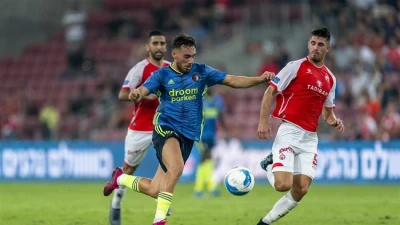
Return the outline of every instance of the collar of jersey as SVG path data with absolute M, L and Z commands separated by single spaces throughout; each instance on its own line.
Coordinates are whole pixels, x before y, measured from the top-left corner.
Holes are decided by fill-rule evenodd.
M 183 73 L 178 71 L 179 70 L 175 70 L 172 66 L 173 63 L 172 62 L 169 66 L 171 70 L 172 70 L 177 73 L 181 75 L 183 75 Z

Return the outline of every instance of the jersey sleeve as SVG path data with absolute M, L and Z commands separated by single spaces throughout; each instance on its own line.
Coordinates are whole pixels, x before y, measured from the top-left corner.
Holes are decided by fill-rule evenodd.
M 205 65 L 205 70 L 207 86 L 211 87 L 212 86 L 217 84 L 221 84 L 222 82 L 225 78 L 227 74 L 226 72 L 222 72 L 211 67 L 207 65 Z
M 333 84 L 327 97 L 324 103 L 324 106 L 327 107 L 335 107 L 335 98 L 336 82 L 336 78 L 333 76 L 332 75 L 333 79 Z
M 298 70 L 301 64 L 295 61 L 291 61 L 293 62 L 290 62 L 277 74 L 273 80 L 269 82 L 269 84 L 276 88 L 279 92 L 281 92 L 287 88 L 291 81 L 295 78 L 296 78 Z
M 139 66 L 140 65 L 135 65 L 128 73 L 125 79 L 121 89 L 126 90 L 131 90 L 137 88 L 141 81 L 143 73 L 143 67 Z
M 158 90 L 159 90 L 162 84 L 162 79 L 161 73 L 162 75 L 162 70 L 157 70 L 144 82 L 143 86 L 147 88 L 148 89 L 150 93 L 156 94 Z

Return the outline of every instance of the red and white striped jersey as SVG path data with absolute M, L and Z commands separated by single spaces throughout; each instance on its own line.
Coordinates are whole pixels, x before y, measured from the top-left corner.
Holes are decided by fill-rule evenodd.
M 129 125 L 129 129 L 136 131 L 145 132 L 152 132 L 153 128 L 153 118 L 159 103 L 158 99 L 154 100 L 146 100 L 144 99 L 139 102 L 135 103 L 132 120 Z M 125 90 L 131 90 L 139 87 L 152 75 L 154 71 L 159 70 L 157 69 L 161 68 L 154 64 L 147 58 L 136 64 L 128 73 L 123 84 L 122 89 Z M 163 66 L 167 66 L 171 63 L 164 60 Z
M 318 67 L 311 63 L 307 57 L 296 61 L 289 62 L 276 76 L 269 84 L 275 87 L 279 92 L 276 97 L 276 106 L 271 116 L 294 124 L 309 132 L 316 132 L 320 115 L 324 106 L 329 107 L 334 107 L 335 101 L 335 97 L 336 79 L 326 66 Z

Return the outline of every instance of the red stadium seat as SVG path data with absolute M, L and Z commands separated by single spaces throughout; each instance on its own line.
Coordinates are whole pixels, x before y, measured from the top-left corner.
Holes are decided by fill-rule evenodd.
M 111 17 L 108 13 L 98 13 L 96 14 L 91 14 L 88 16 L 88 20 L 87 22 L 88 28 L 95 28 L 97 29 L 106 26 L 106 24 L 110 21 Z

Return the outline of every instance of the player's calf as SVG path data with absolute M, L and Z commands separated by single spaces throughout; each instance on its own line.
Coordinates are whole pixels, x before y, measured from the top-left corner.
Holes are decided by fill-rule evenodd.
M 292 195 L 294 200 L 298 202 L 307 194 L 309 186 L 310 186 L 312 182 L 312 178 L 306 175 L 300 174 L 298 175 L 294 175 L 293 178 L 293 186 L 291 192 Z
M 131 175 L 135 172 L 139 165 L 133 166 L 131 166 L 126 163 L 124 163 L 123 168 L 124 174 Z

